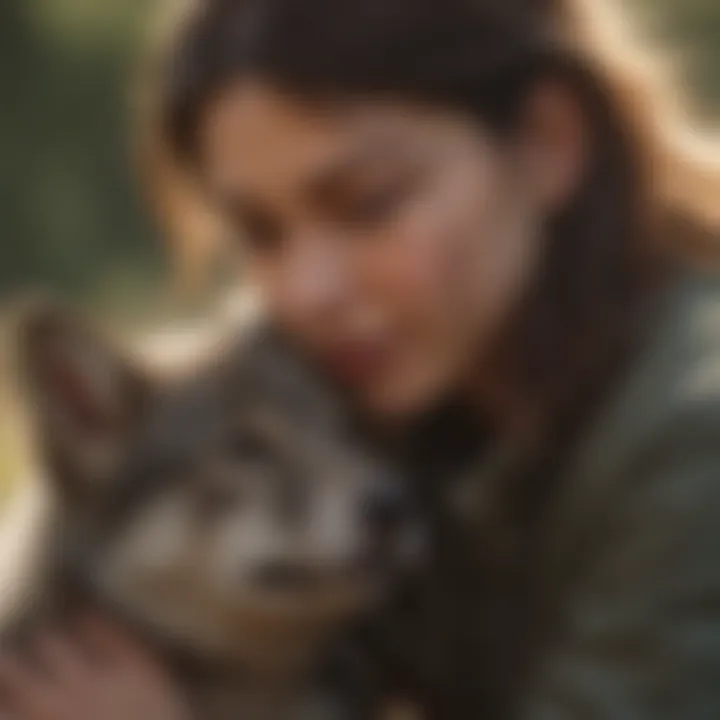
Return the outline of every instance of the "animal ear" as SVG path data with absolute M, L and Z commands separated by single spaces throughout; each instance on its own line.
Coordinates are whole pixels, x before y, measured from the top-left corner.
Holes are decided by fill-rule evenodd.
M 46 466 L 61 491 L 85 492 L 96 491 L 110 482 L 128 440 L 140 420 L 150 392 L 149 379 L 99 335 L 70 313 L 50 303 L 35 303 L 22 314 L 20 324 L 20 370 L 25 379 L 36 433 Z

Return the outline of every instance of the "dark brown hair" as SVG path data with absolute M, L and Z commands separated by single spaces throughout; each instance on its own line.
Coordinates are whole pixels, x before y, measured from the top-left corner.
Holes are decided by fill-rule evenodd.
M 612 71 L 613 52 L 600 58 L 583 32 L 579 0 L 206 0 L 197 3 L 175 32 L 163 61 L 156 126 L 161 131 L 159 140 L 178 168 L 192 169 L 197 161 L 197 130 L 208 101 L 229 82 L 245 76 L 260 78 L 299 96 L 331 100 L 383 96 L 445 107 L 470 114 L 498 135 L 512 136 L 529 93 L 541 79 L 554 78 L 570 85 L 584 108 L 592 148 L 591 159 L 582 187 L 561 214 L 548 219 L 548 246 L 542 266 L 508 342 L 514 358 L 518 399 L 534 413 L 561 412 L 592 390 L 636 332 L 637 313 L 665 250 L 656 225 L 670 204 L 662 182 L 671 176 L 669 154 L 660 148 L 655 129 L 639 109 L 646 97 L 632 97 L 636 86 Z

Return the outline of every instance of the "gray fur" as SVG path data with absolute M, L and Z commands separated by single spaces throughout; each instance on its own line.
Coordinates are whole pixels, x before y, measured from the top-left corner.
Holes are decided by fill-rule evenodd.
M 25 322 L 24 361 L 46 473 L 31 510 L 16 511 L 28 540 L 6 572 L 0 610 L 6 636 L 95 601 L 133 623 L 166 656 L 204 719 L 276 720 L 348 716 L 353 708 L 324 684 L 322 671 L 347 629 L 360 618 L 377 611 L 403 559 L 400 553 L 414 529 L 409 522 L 373 554 L 373 531 L 363 513 L 364 502 L 394 481 L 347 429 L 341 405 L 299 360 L 267 333 L 256 331 L 199 369 L 164 383 L 150 380 L 85 327 L 52 308 L 44 308 Z

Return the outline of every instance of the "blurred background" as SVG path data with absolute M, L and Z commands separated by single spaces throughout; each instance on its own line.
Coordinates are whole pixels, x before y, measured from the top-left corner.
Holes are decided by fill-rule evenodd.
M 150 0 L 1 0 L 0 15 L 0 331 L 5 320 L 9 300 L 25 290 L 39 288 L 130 324 L 147 323 L 176 304 L 169 294 L 170 281 L 162 241 L 139 194 L 130 149 L 129 116 L 130 92 L 154 3 Z M 624 0 L 641 36 L 661 46 L 677 71 L 678 82 L 701 119 L 720 116 L 720 0 Z M 18 473 L 18 437 L 10 404 L 9 371 L 0 366 L 0 488 Z

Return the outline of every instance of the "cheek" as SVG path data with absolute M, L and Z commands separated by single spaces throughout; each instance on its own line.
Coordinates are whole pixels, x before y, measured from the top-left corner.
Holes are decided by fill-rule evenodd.
M 207 568 L 215 584 L 236 589 L 243 586 L 263 564 L 273 560 L 282 552 L 283 544 L 276 524 L 262 512 L 257 511 L 239 514 L 226 519 L 214 531 L 207 557 Z
M 138 521 L 124 531 L 124 540 L 104 559 L 99 571 L 101 581 L 111 596 L 116 597 L 141 613 L 154 617 L 162 618 L 164 613 L 178 613 L 187 603 L 188 587 L 198 588 L 199 570 L 202 566 L 199 549 L 193 542 L 181 512 L 168 508 L 150 512 L 148 517 Z
M 192 563 L 187 541 L 188 535 L 187 522 L 181 507 L 154 507 L 142 518 L 128 528 L 124 542 L 117 547 L 114 557 L 115 563 L 119 571 L 138 579 L 164 578 L 183 574 Z
M 494 259 L 505 235 L 499 215 L 501 182 L 490 166 L 474 163 L 449 169 L 439 174 L 422 194 L 405 211 L 383 237 L 365 246 L 363 264 L 366 269 L 366 285 L 407 323 L 415 325 L 427 335 L 455 331 L 458 321 L 471 319 L 483 310 L 483 292 L 498 269 Z
M 312 518 L 307 531 L 307 552 L 310 558 L 320 565 L 339 566 L 347 566 L 355 560 L 361 550 L 363 539 L 360 526 L 362 507 L 358 494 L 345 485 L 342 478 L 336 478 L 335 487 L 329 487 L 319 492 L 314 500 Z
M 361 249 L 366 286 L 389 320 L 396 343 L 395 361 L 380 383 L 373 388 L 374 396 L 370 400 L 384 412 L 411 412 L 459 383 L 464 383 L 490 345 L 521 296 L 531 267 L 532 249 L 535 245 L 532 229 L 533 221 L 522 209 L 497 169 L 476 164 L 474 169 L 457 170 L 439 178 L 434 186 L 399 218 L 385 236 Z

